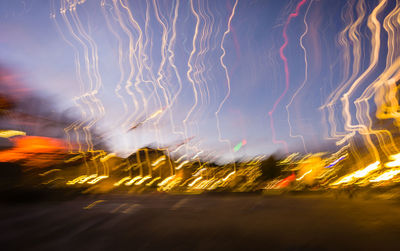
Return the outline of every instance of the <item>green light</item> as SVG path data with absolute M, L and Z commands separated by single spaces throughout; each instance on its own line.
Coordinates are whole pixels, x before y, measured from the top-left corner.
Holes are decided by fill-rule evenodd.
M 234 152 L 237 152 L 239 149 L 240 151 L 240 149 L 242 146 L 242 142 L 238 143 L 234 148 Z

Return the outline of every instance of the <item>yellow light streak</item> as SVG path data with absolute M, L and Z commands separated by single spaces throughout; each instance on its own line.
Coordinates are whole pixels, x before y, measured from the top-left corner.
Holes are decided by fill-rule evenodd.
M 156 182 L 157 181 L 161 179 L 161 177 L 157 177 L 155 178 L 148 183 L 147 182 L 146 186 L 150 186 Z
M 164 155 L 162 156 L 157 159 L 151 164 L 153 167 L 156 166 L 163 161 L 166 160 L 166 156 Z
M 147 180 L 151 178 L 151 176 L 147 175 L 149 176 L 146 176 L 141 179 L 137 182 L 136 181 L 135 185 L 140 185 L 146 181 Z
M 165 184 L 161 187 L 159 189 L 164 191 L 168 191 L 172 189 L 178 185 L 181 182 L 182 178 L 180 177 L 176 177 L 178 178 L 175 178 L 170 181 L 166 184 Z
M 190 162 L 186 160 L 185 161 L 184 160 L 181 164 L 174 169 L 178 170 L 180 169 L 186 164 Z
M 86 183 L 90 184 L 94 184 L 100 181 L 101 180 L 108 178 L 110 176 L 102 175 L 103 176 L 99 176 L 92 180 Z
M 57 178 L 50 180 L 46 182 L 44 182 L 41 184 L 47 185 L 57 180 L 61 180 L 65 178 L 59 177 L 57 177 Z
M 222 180 L 218 180 L 212 184 L 208 189 L 208 190 L 212 190 L 216 189 L 219 185 L 220 184 L 222 183 Z
M 151 116 L 145 121 L 150 120 L 156 117 L 162 113 L 163 111 L 163 109 L 160 109 L 158 110 L 151 115 Z
M 46 172 L 38 174 L 40 175 L 38 176 L 45 176 L 51 173 L 61 171 L 61 169 L 53 169 Z
M 298 181 L 302 180 L 306 175 L 312 172 L 312 169 L 302 175 L 301 177 L 296 179 Z
M 216 179 L 217 178 L 213 178 L 209 180 L 205 180 L 199 184 L 198 183 L 195 187 L 195 189 L 207 189 L 207 187 L 214 183 L 214 182 Z
M 14 130 L 0 130 L 0 137 L 3 138 L 8 138 L 16 136 L 26 136 L 26 132 Z
M 194 174 L 192 175 L 195 177 L 200 175 L 202 171 L 204 171 L 208 169 L 206 168 L 202 168 L 199 170 Z
M 225 182 L 226 180 L 236 173 L 236 171 L 233 171 L 230 173 L 224 178 L 221 180 Z
M 171 175 L 173 176 L 170 176 L 164 179 L 164 180 L 157 184 L 157 186 L 162 186 L 166 184 L 171 180 L 176 177 L 174 176 L 176 175 Z
M 87 177 L 87 175 L 83 175 L 81 176 L 80 176 L 72 180 L 67 182 L 66 184 L 69 185 L 73 185 L 75 184 L 82 179 Z
M 371 139 L 370 134 L 370 129 L 363 121 L 362 115 L 364 115 L 367 120 L 371 120 L 368 113 L 369 109 L 368 100 L 363 97 L 365 92 L 364 90 L 363 95 L 354 102 L 356 106 L 356 117 L 359 124 L 353 126 L 350 112 L 349 99 L 352 94 L 356 91 L 360 84 L 372 71 L 376 66 L 378 62 L 379 57 L 380 43 L 380 30 L 381 32 L 380 24 L 376 16 L 382 11 L 387 1 L 383 0 L 373 10 L 371 14 L 368 19 L 368 27 L 372 33 L 371 40 L 371 59 L 370 64 L 366 70 L 355 80 L 347 92 L 343 94 L 341 99 L 343 106 L 343 111 L 342 111 L 345 121 L 345 129 L 351 132 L 355 130 L 360 132 L 364 136 L 363 138 L 368 147 L 367 149 L 374 155 L 375 159 L 379 159 L 379 154 Z M 361 109 L 362 104 L 364 103 L 365 109 Z
M 87 210 L 92 208 L 96 205 L 100 203 L 105 202 L 105 200 L 98 200 L 94 202 L 83 208 Z
M 64 161 L 66 163 L 72 162 L 77 160 L 84 157 L 82 156 L 84 155 L 79 154 L 79 155 L 73 157 L 69 159 Z
M 196 178 L 193 182 L 192 181 L 189 185 L 188 183 L 188 187 L 191 187 L 200 180 L 203 178 L 201 177 Z
M 136 181 L 142 178 L 142 176 L 137 176 L 133 178 L 129 181 L 125 183 L 126 186 L 130 186 Z
M 91 179 L 93 179 L 97 177 L 97 174 L 92 174 L 94 175 L 90 175 L 85 177 L 78 181 L 79 184 L 82 184 Z
M 332 186 L 340 185 L 341 184 L 348 183 L 352 181 L 357 178 L 360 178 L 364 177 L 371 172 L 377 170 L 380 166 L 380 162 L 378 161 L 375 162 L 369 165 L 365 168 L 361 170 L 359 170 L 340 179 L 331 185 Z
M 126 177 L 125 177 L 119 180 L 118 182 L 114 183 L 114 186 L 119 186 L 126 181 L 132 178 L 128 176 Z
M 392 178 L 400 173 L 400 169 L 396 169 L 398 170 L 390 170 L 384 173 L 373 179 L 369 180 L 371 182 L 377 182 L 386 181 L 392 179 Z
M 345 90 L 355 79 L 360 70 L 361 50 L 361 43 L 359 38 L 360 28 L 363 22 L 366 13 L 365 6 L 365 1 L 358 1 L 356 8 L 358 17 L 354 22 L 353 17 L 353 9 L 348 7 L 344 16 L 347 19 L 345 23 L 349 23 L 339 35 L 339 43 L 343 48 L 342 59 L 344 67 L 343 68 L 343 73 L 344 77 L 342 82 L 336 90 L 330 95 L 322 109 L 327 108 L 328 116 L 328 122 L 331 128 L 330 133 L 330 138 L 339 138 L 348 134 L 344 133 L 346 132 L 341 133 L 337 132 L 337 127 L 335 117 L 334 105 L 339 99 L 342 94 Z M 353 57 L 352 75 L 349 78 L 349 71 L 350 67 L 351 57 Z M 350 56 L 350 47 L 347 45 L 352 44 L 353 52 Z M 348 42 L 347 35 L 351 41 L 351 42 Z
M 296 157 L 300 155 L 297 151 L 296 153 L 293 153 L 288 156 L 283 160 L 279 163 L 283 165 L 289 163 Z M 254 160 L 249 163 L 257 163 L 258 159 L 256 157 Z
M 390 159 L 394 160 L 393 161 L 385 163 L 384 165 L 387 167 L 395 167 L 400 166 L 400 153 L 398 154 L 392 155 L 391 154 Z
M 105 162 L 111 158 L 116 157 L 116 154 L 114 153 L 110 153 L 105 156 L 101 158 L 100 159 L 101 162 Z

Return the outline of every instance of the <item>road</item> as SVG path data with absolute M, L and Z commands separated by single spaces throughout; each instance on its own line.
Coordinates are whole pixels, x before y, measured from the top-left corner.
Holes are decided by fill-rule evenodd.
M 196 195 L 108 195 L 92 196 L 88 195 L 65 201 L 26 203 L 2 203 L 0 207 L 0 244 L 3 250 L 173 250 L 309 250 L 368 249 L 383 250 L 398 249 L 400 230 L 400 203 L 396 200 L 369 200 L 341 198 L 337 199 L 320 196 L 272 196 L 250 195 L 246 196 Z

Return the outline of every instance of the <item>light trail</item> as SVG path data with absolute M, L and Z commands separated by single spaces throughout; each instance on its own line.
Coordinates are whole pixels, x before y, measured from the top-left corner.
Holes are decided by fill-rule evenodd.
M 164 180 L 157 184 L 157 186 L 163 186 L 176 177 L 175 176 L 175 175 L 171 176 L 170 176 L 164 179 Z
M 106 201 L 104 200 L 98 200 L 94 202 L 83 208 L 87 210 L 92 208 L 98 204 Z
M 94 184 L 95 184 L 100 181 L 109 177 L 110 176 L 104 175 L 100 176 L 99 176 L 92 180 L 86 183 L 93 185 Z
M 231 32 L 231 23 L 235 13 L 238 2 L 238 0 L 236 0 L 231 13 L 228 20 L 227 29 L 224 33 L 221 41 L 220 46 L 222 53 L 220 57 L 220 63 L 224 70 L 227 83 L 227 92 L 225 96 L 219 105 L 217 110 L 215 113 L 216 120 L 217 124 L 218 136 L 218 140 L 221 142 L 226 142 L 230 150 L 232 149 L 231 142 L 228 140 L 223 140 L 222 137 L 221 129 L 220 125 L 219 114 L 224 104 L 229 97 L 230 96 L 231 88 L 231 83 L 228 70 L 227 67 L 224 62 L 224 58 L 226 54 L 226 51 L 224 47 L 224 44 L 226 36 Z
M 380 168 L 380 163 L 381 162 L 377 161 L 376 162 L 369 165 L 363 169 L 357 171 L 346 176 L 331 184 L 330 186 L 335 186 L 351 182 L 355 180 L 356 179 L 364 177 L 373 171 L 378 170 L 376 169 Z
M 201 177 L 199 177 L 194 180 L 194 181 L 189 184 L 188 183 L 188 187 L 193 187 L 194 183 L 195 184 L 203 178 Z
M 14 130 L 0 130 L 0 137 L 3 138 L 8 138 L 16 136 L 26 136 L 26 132 Z
M 303 81 L 300 86 L 293 95 L 289 102 L 286 106 L 288 125 L 289 123 L 289 135 L 292 137 L 297 137 L 301 139 L 305 153 L 308 153 L 304 138 L 301 134 L 296 135 L 292 135 L 292 126 L 290 120 L 290 114 L 289 110 L 294 100 L 298 94 L 304 87 L 306 84 L 308 80 L 308 68 L 307 51 L 303 43 L 304 43 L 304 37 L 307 35 L 308 31 L 308 25 L 306 20 L 307 18 L 308 13 L 313 2 L 313 0 L 311 0 L 308 6 L 304 15 L 303 22 L 305 26 L 305 30 L 301 36 L 300 39 L 300 45 L 304 53 L 304 58 L 305 68 L 304 72 L 305 76 Z
M 306 172 L 300 177 L 295 180 L 299 181 L 302 180 L 305 176 L 312 172 L 313 170 L 312 169 Z
M 122 94 L 120 92 L 122 88 L 123 83 L 125 76 L 125 70 L 123 64 L 123 54 L 124 56 L 123 40 L 122 38 L 112 25 L 112 16 L 111 18 L 108 16 L 112 15 L 111 9 L 113 8 L 113 5 L 109 4 L 108 5 L 106 0 L 102 0 L 101 5 L 103 14 L 105 18 L 108 30 L 110 31 L 117 40 L 118 42 L 118 62 L 120 74 L 120 77 L 118 82 L 115 87 L 114 91 L 116 95 L 121 101 L 124 112 L 122 118 L 126 117 L 128 112 L 128 106 L 126 101 Z M 122 121 L 122 119 L 121 120 L 117 121 L 119 125 Z M 106 7 L 110 9 L 110 11 L 107 11 Z
M 133 86 L 139 94 L 144 105 L 146 104 L 143 92 L 137 85 L 141 70 L 142 67 L 138 58 L 138 50 L 140 51 L 142 48 L 142 41 L 143 37 L 141 28 L 137 22 L 128 6 L 128 2 L 120 0 L 118 5 L 117 1 L 113 1 L 113 5 L 121 28 L 128 37 L 129 39 L 128 57 L 129 69 L 129 73 L 125 81 L 126 83 L 124 89 L 131 98 L 134 108 L 133 112 L 127 116 L 122 124 L 122 128 L 128 128 L 130 125 L 133 118 L 138 115 L 140 108 L 139 100 L 132 89 Z M 135 43 L 135 37 L 133 33 L 130 28 L 132 28 L 139 33 Z M 125 13 L 120 10 L 119 6 L 121 6 Z M 126 18 L 122 18 L 124 13 L 125 15 Z M 146 111 L 146 107 L 144 107 L 143 111 Z M 127 19 L 128 22 L 124 21 Z
M 390 170 L 386 172 L 373 179 L 369 180 L 371 182 L 379 182 L 391 180 L 391 179 L 400 173 L 400 170 Z
M 144 177 L 135 183 L 135 185 L 139 185 L 143 184 L 146 180 L 151 179 L 151 176 L 146 176 Z
M 343 107 L 342 113 L 345 120 L 345 129 L 350 132 L 356 130 L 364 136 L 363 138 L 367 145 L 369 150 L 376 160 L 379 160 L 379 155 L 377 150 L 373 143 L 366 125 L 362 124 L 361 111 L 360 102 L 355 102 L 356 107 L 357 109 L 356 114 L 357 120 L 361 123 L 357 125 L 352 125 L 351 120 L 351 115 L 349 109 L 349 98 L 362 81 L 367 77 L 376 66 L 378 61 L 380 45 L 380 24 L 376 17 L 378 13 L 382 12 L 386 1 L 381 1 L 378 5 L 372 12 L 368 19 L 368 26 L 372 33 L 373 34 L 371 42 L 371 59 L 370 63 L 368 67 L 354 82 L 350 87 L 348 91 L 344 93 L 341 99 Z M 368 104 L 367 104 L 365 116 L 369 116 L 368 114 L 369 108 Z
M 126 181 L 125 186 L 130 186 L 134 184 L 134 183 L 140 179 L 144 178 L 143 177 L 139 175 L 140 176 L 137 176 L 133 178 L 127 182 Z
M 339 99 L 342 94 L 356 78 L 360 70 L 361 64 L 361 49 L 360 30 L 366 14 L 366 10 L 365 1 L 362 0 L 357 2 L 356 9 L 356 13 L 358 17 L 354 22 L 353 17 L 353 10 L 351 5 L 347 7 L 344 16 L 346 24 L 345 28 L 339 33 L 339 43 L 343 48 L 343 57 L 342 61 L 344 66 L 342 70 L 343 72 L 343 79 L 336 90 L 331 93 L 328 98 L 326 103 L 320 109 L 327 109 L 328 115 L 328 122 L 330 126 L 330 136 L 335 139 L 342 138 L 342 142 L 339 140 L 337 144 L 340 145 L 349 139 L 349 135 L 344 132 L 338 133 L 335 117 L 334 105 Z M 353 64 L 350 68 L 351 58 L 353 56 Z M 350 43 L 352 46 L 352 54 L 350 54 Z M 349 78 L 349 69 L 351 69 L 352 74 Z M 348 35 L 349 39 L 346 39 Z
M 119 186 L 125 182 L 131 179 L 132 178 L 128 176 L 123 178 L 117 182 L 112 185 L 116 186 Z
M 176 24 L 177 24 L 180 2 L 180 0 L 177 0 L 175 6 L 174 10 L 174 14 L 171 33 L 172 33 L 168 46 L 167 50 L 169 54 L 168 60 L 169 64 L 173 69 L 176 78 L 178 83 L 178 90 L 177 90 L 172 98 L 168 108 L 169 108 L 170 120 L 172 124 L 172 129 L 174 134 L 180 135 L 183 138 L 185 134 L 183 131 L 178 131 L 175 124 L 174 119 L 172 116 L 172 109 L 182 91 L 182 78 L 179 72 L 178 68 L 175 63 L 175 55 L 174 51 L 176 42 L 177 33 L 177 29 Z
M 224 182 L 228 180 L 230 177 L 236 173 L 236 171 L 232 171 L 232 172 L 227 175 L 227 176 L 222 179 L 223 182 L 224 180 Z
M 160 157 L 154 161 L 151 165 L 154 167 L 161 163 L 161 162 L 166 160 L 166 156 L 164 155 Z
M 147 182 L 146 186 L 150 186 L 156 182 L 157 181 L 161 179 L 161 177 L 157 177 L 155 178 L 148 183 Z
M 289 89 L 290 77 L 288 63 L 287 59 L 284 53 L 284 50 L 288 44 L 287 29 L 290 23 L 291 19 L 296 17 L 300 14 L 299 13 L 301 6 L 305 4 L 307 0 L 303 0 L 298 3 L 294 12 L 290 14 L 286 21 L 284 25 L 282 34 L 284 39 L 284 44 L 280 47 L 279 54 L 284 64 L 285 78 L 285 88 L 283 92 L 274 103 L 272 108 L 268 113 L 268 114 L 270 118 L 270 124 L 272 132 L 272 140 L 274 144 L 282 144 L 287 154 L 289 152 L 288 147 L 286 141 L 282 140 L 277 140 L 276 137 L 276 133 L 274 125 L 273 115 L 276 109 L 276 108 Z
M 193 68 L 193 58 L 197 50 L 196 44 L 196 40 L 198 36 L 199 30 L 200 21 L 199 16 L 195 10 L 193 4 L 193 0 L 190 0 L 190 8 L 192 13 L 195 17 L 196 21 L 194 33 L 192 41 L 192 50 L 190 53 L 190 55 L 187 63 L 188 69 L 186 76 L 188 80 L 192 86 L 194 98 L 194 103 L 188 112 L 183 122 L 184 127 L 185 137 L 188 138 L 188 126 L 187 124 L 190 117 L 193 112 L 197 106 L 198 102 L 198 93 L 197 88 L 195 84 L 195 82 L 192 76 Z M 188 146 L 186 146 L 186 150 L 188 153 Z
M 184 161 L 178 165 L 175 169 L 176 170 L 178 170 L 182 168 L 185 164 L 189 163 L 190 162 L 186 160 Z

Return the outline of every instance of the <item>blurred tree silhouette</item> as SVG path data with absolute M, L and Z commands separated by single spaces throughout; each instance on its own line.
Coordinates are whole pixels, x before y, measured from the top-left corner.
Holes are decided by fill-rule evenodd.
M 278 164 L 278 159 L 273 155 L 272 155 L 267 158 L 267 159 L 262 161 L 260 166 L 261 168 L 262 174 L 260 177 L 261 179 L 266 180 L 275 178 L 281 175 L 282 171 L 281 167 Z
M 65 139 L 65 133 L 64 129 L 74 123 L 78 124 L 80 120 L 76 118 L 77 116 L 71 113 L 71 108 L 63 113 L 55 109 L 55 105 L 56 99 L 45 97 L 35 93 L 24 85 L 23 77 L 1 64 L 0 65 L 0 129 L 7 130 L 11 129 L 24 131 L 28 135 L 40 136 Z M 94 149 L 108 150 L 102 135 L 93 127 L 90 132 Z M 82 130 L 78 130 L 80 140 L 86 138 Z M 72 137 L 72 140 L 77 139 Z M 85 145 L 85 142 L 80 143 Z

